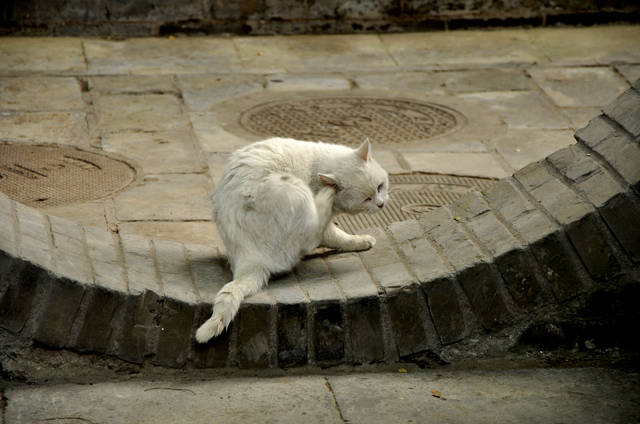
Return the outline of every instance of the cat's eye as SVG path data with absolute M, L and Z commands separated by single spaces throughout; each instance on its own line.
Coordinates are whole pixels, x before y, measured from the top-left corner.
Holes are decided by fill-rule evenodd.
M 380 192 L 381 192 L 384 186 L 384 183 L 382 183 L 377 187 L 377 191 Z
M 372 198 L 370 197 L 367 198 L 363 201 L 367 202 L 372 200 Z

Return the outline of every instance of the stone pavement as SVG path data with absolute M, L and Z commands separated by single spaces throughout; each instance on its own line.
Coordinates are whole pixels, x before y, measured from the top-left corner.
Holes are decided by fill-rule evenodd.
M 151 380 L 132 379 L 84 384 L 17 385 L 6 390 L 5 424 L 17 424 L 41 422 L 66 423 L 160 424 L 182 422 L 197 423 L 351 423 L 355 424 L 394 423 L 561 423 L 626 424 L 640 421 L 640 375 L 636 372 L 602 368 L 546 369 L 526 369 L 457 370 L 438 370 L 325 375 L 262 377 L 234 377 L 222 379 L 162 378 Z
M 0 294 L 3 329 L 48 347 L 106 353 L 128 361 L 174 367 L 282 367 L 300 365 L 392 361 L 434 351 L 448 359 L 505 351 L 533 320 L 584 307 L 591 295 L 603 289 L 619 289 L 637 281 L 640 160 L 637 81 L 640 71 L 640 26 L 344 36 L 230 37 L 111 40 L 71 38 L 2 38 L 0 44 L 0 141 L 12 144 L 56 144 L 104 154 L 132 165 L 136 181 L 106 198 L 67 205 L 35 208 L 41 199 L 17 202 L 0 194 Z M 252 125 L 271 126 L 284 102 L 296 100 L 295 115 L 303 121 L 325 101 L 359 102 L 364 111 L 373 97 L 378 119 L 387 119 L 399 109 L 417 132 L 425 120 L 441 123 L 438 135 L 401 139 L 370 134 L 378 159 L 394 176 L 445 175 L 499 182 L 479 193 L 451 197 L 452 205 L 369 230 L 379 241 L 370 252 L 316 255 L 260 293 L 246 300 L 231 330 L 207 346 L 193 346 L 193 329 L 208 316 L 213 295 L 230 277 L 210 215 L 208 197 L 231 150 L 265 136 Z M 357 113 L 333 119 L 310 138 L 328 134 L 360 134 L 376 122 Z M 604 113 L 578 134 L 580 143 L 574 145 L 573 134 L 604 108 Z M 20 171 L 36 180 L 46 171 L 25 169 Z

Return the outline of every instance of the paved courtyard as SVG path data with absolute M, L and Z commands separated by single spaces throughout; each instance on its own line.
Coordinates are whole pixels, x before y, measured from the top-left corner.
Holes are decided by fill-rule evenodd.
M 406 34 L 303 36 L 178 38 L 147 38 L 118 41 L 88 38 L 4 38 L 0 44 L 0 141 L 14 143 L 57 144 L 107 152 L 135 166 L 135 181 L 122 191 L 102 199 L 42 208 L 45 213 L 127 234 L 221 247 L 210 213 L 208 195 L 214 187 L 230 151 L 270 134 L 249 131 L 239 120 L 244 112 L 258 105 L 295 98 L 355 96 L 408 99 L 443 106 L 454 114 L 457 127 L 445 134 L 412 140 L 390 139 L 363 131 L 373 141 L 377 159 L 392 173 L 418 172 L 499 178 L 574 142 L 573 134 L 640 76 L 640 26 L 604 26 L 600 27 Z M 358 126 L 364 118 L 355 117 L 350 121 L 332 124 Z

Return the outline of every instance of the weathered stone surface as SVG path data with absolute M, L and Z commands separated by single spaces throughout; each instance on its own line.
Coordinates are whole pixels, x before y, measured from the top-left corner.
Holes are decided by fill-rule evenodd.
M 640 93 L 633 89 L 626 91 L 611 104 L 604 109 L 604 113 L 619 124 L 634 137 L 636 138 L 640 137 L 640 121 L 637 116 L 640 116 Z
M 536 163 L 528 166 L 517 172 L 514 176 L 535 199 L 558 221 L 564 225 L 568 224 L 583 217 L 593 211 L 593 207 L 587 203 L 555 177 L 541 164 Z
M 356 364 L 375 362 L 384 360 L 384 345 L 381 324 L 381 318 L 380 301 L 377 296 L 370 296 L 347 301 L 346 306 L 346 313 L 348 318 L 349 356 L 350 360 Z
M 532 244 L 531 249 L 541 268 L 542 273 L 549 283 L 551 289 L 555 295 L 558 301 L 564 301 L 577 295 L 585 289 L 585 284 L 581 277 L 577 267 L 568 251 L 570 247 L 562 238 L 559 233 L 554 233 Z
M 114 94 L 116 95 L 98 95 L 93 100 L 96 113 L 95 128 L 103 133 L 143 130 L 144 131 L 171 131 L 187 129 L 187 118 L 183 113 L 179 100 L 173 95 L 150 94 L 132 95 Z
M 428 349 L 438 344 L 437 335 L 430 320 L 427 310 L 423 293 L 419 286 L 413 285 L 397 291 L 387 296 L 387 304 L 396 347 L 400 357 L 410 354 Z
M 89 351 L 103 353 L 107 351 L 113 330 L 113 324 L 115 312 L 118 308 L 125 300 L 126 295 L 122 292 L 109 290 L 98 286 L 90 286 L 87 291 L 89 298 L 87 302 L 86 313 L 84 316 L 83 323 L 79 333 L 72 347 L 81 351 Z
M 470 302 L 472 309 L 484 328 L 488 330 L 497 330 L 502 328 L 512 321 L 513 315 L 506 303 L 503 292 L 500 287 L 501 283 L 496 275 L 487 263 L 480 263 L 459 273 L 457 277 Z
M 595 207 L 600 208 L 612 198 L 620 194 L 624 191 L 623 187 L 601 167 L 598 163 L 576 146 L 572 146 L 569 148 L 563 149 L 556 152 L 548 157 L 548 161 L 577 188 L 583 193 Z
M 640 209 L 635 201 L 634 203 L 628 196 L 616 196 L 607 203 L 604 207 L 600 209 L 600 213 L 611 230 L 624 249 L 634 262 L 640 262 Z
M 457 283 L 453 280 L 448 278 L 444 278 L 423 285 L 423 289 L 426 295 L 429 307 L 434 324 L 440 338 L 443 344 L 450 344 L 458 341 L 464 338 L 467 333 L 467 329 L 465 319 L 459 299 L 459 290 L 455 287 Z
M 501 178 L 507 176 L 508 172 L 503 169 L 501 165 L 491 153 L 469 153 L 463 152 L 459 153 L 437 152 L 416 152 L 404 155 L 413 172 L 428 172 L 468 176 L 473 176 L 495 178 Z
M 558 106 L 565 107 L 590 106 L 601 107 L 610 103 L 628 87 L 625 83 L 610 67 L 593 67 L 555 68 L 534 68 L 529 71 L 535 81 Z
M 349 299 L 372 296 L 377 294 L 377 289 L 373 282 L 366 271 L 359 257 L 352 254 L 346 254 L 344 255 L 331 257 L 328 261 L 328 265 L 331 273 L 336 280 L 345 296 Z
M 111 94 L 132 94 L 151 93 L 162 94 L 166 93 L 177 92 L 176 88 L 172 81 L 170 76 L 158 75 L 129 75 L 125 76 L 96 76 L 88 79 L 88 86 L 90 91 L 94 93 Z
M 606 234 L 594 215 L 589 215 L 567 226 L 566 232 L 582 261 L 585 267 L 594 279 L 600 281 L 605 281 L 609 280 L 618 274 L 621 270 L 621 266 L 612 248 L 608 243 Z
M 640 191 L 640 145 L 627 135 L 617 130 L 608 123 L 604 117 L 600 116 L 591 120 L 588 126 L 576 132 L 576 138 L 583 143 L 604 157 L 607 162 L 622 176 L 627 183 L 633 187 L 636 191 Z
M 499 182 L 490 187 L 485 194 L 487 201 L 494 211 L 502 215 L 507 222 L 511 224 L 527 243 L 531 243 L 552 233 L 558 230 L 558 226 L 549 219 L 521 194 L 514 186 L 512 182 L 507 179 Z
M 575 143 L 572 132 L 568 130 L 541 130 L 519 129 L 509 129 L 506 134 L 491 141 L 495 145 L 498 152 L 509 164 L 515 170 L 522 168 L 532 162 L 540 160 L 557 150 Z
M 520 249 L 515 249 L 504 254 L 496 259 L 496 264 L 506 287 L 517 306 L 524 309 L 534 309 L 544 304 L 546 300 L 544 297 L 544 288 L 545 281 L 543 277 L 537 272 L 533 258 L 528 252 Z
M 145 358 L 154 354 L 155 352 L 162 314 L 164 299 L 151 291 L 146 291 L 136 296 L 128 295 L 125 302 L 121 303 L 115 316 L 119 318 L 118 325 L 120 330 L 114 341 L 114 353 L 121 358 L 134 363 L 142 363 Z
M 0 47 L 0 57 L 4 57 L 0 65 L 0 72 L 47 72 L 67 74 L 83 73 L 87 69 L 83 57 L 82 40 L 78 38 L 34 38 L 10 37 L 5 39 Z
M 42 304 L 41 317 L 35 330 L 33 336 L 35 340 L 45 345 L 58 348 L 67 346 L 70 336 L 70 330 L 77 314 L 85 292 L 84 286 L 76 282 L 62 278 L 57 278 L 50 276 L 50 280 L 46 298 L 41 300 Z
M 212 106 L 229 99 L 262 91 L 263 89 L 263 81 L 261 77 L 253 76 L 229 75 L 220 74 L 222 75 L 188 75 L 178 76 L 177 83 L 180 88 L 187 108 L 191 111 L 205 112 L 210 110 Z
M 447 89 L 455 93 L 473 92 L 498 91 L 511 90 L 516 91 L 529 90 L 533 87 L 531 81 L 521 69 L 509 69 L 495 68 L 493 69 L 484 69 L 443 72 L 436 74 L 443 79 Z
M 163 303 L 162 314 L 159 325 L 160 329 L 158 343 L 154 363 L 161 365 L 175 368 L 183 366 L 190 357 L 192 341 L 191 333 L 194 326 L 194 309 L 193 305 L 170 298 L 165 298 Z
M 391 76 L 387 73 L 370 73 L 357 75 L 355 79 L 355 83 L 358 88 L 365 90 L 385 90 L 391 93 L 397 93 L 398 91 L 418 93 L 428 93 L 431 95 L 437 95 L 444 94 L 443 81 L 442 74 L 429 72 L 403 72 L 401 79 L 396 72 Z
M 0 126 L 3 130 L 2 140 L 14 142 L 47 143 L 53 143 L 86 147 L 90 145 L 84 112 L 56 112 L 22 112 L 0 113 Z
M 332 302 L 324 302 L 320 304 L 315 304 L 311 307 L 314 313 L 314 326 L 313 330 L 315 357 L 316 361 L 320 363 L 334 363 L 345 359 L 345 329 L 343 319 L 342 306 L 340 302 L 334 301 Z
M 498 113 L 503 118 L 510 128 L 521 129 L 566 129 L 567 125 L 565 121 L 549 107 L 548 102 L 536 92 L 532 91 L 498 91 L 494 92 L 464 94 L 460 96 L 465 99 L 479 102 Z M 527 110 L 527 113 L 522 113 L 523 110 Z
M 305 303 L 297 303 L 293 304 L 277 304 L 277 318 L 276 325 L 278 341 L 278 364 L 282 367 L 304 365 L 307 361 L 307 308 Z
M 266 89 L 273 91 L 279 91 L 324 90 L 350 90 L 351 86 L 347 79 L 333 76 L 317 76 L 301 74 L 288 74 L 278 74 L 267 76 Z
M 9 259 L 5 253 L 0 252 L 0 258 L 3 258 L 3 271 L 2 280 L 0 280 L 0 312 L 1 316 L 0 325 L 13 333 L 17 333 L 21 332 L 30 316 L 33 308 L 36 304 L 37 300 L 43 296 L 43 284 L 49 277 L 46 271 L 28 262 L 15 258 Z
M 238 332 L 238 349 L 236 359 L 238 366 L 242 368 L 262 368 L 275 366 L 277 354 L 272 342 L 271 333 L 274 329 L 275 324 L 272 318 L 274 306 L 263 292 L 257 295 L 251 296 L 256 302 L 246 301 L 242 303 L 237 317 L 235 318 L 239 327 Z
M 80 85 L 75 78 L 63 77 L 28 77 L 24 78 L 0 78 L 0 96 L 3 100 L 0 106 L 0 111 L 48 111 L 75 110 L 84 108 L 85 104 L 81 96 Z

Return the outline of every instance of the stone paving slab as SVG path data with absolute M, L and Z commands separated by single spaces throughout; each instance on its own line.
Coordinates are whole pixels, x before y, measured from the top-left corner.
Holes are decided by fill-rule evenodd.
M 613 65 L 602 61 L 600 46 L 637 51 L 626 39 L 637 32 L 636 27 L 594 28 L 607 36 L 594 42 L 593 63 L 597 67 L 564 66 L 559 59 L 543 59 L 534 66 L 529 59 L 566 30 L 542 32 L 512 31 L 452 33 L 450 40 L 463 40 L 460 50 L 472 48 L 471 34 L 488 50 L 487 62 L 471 54 L 465 64 L 444 61 L 437 72 L 421 60 L 421 42 L 447 38 L 449 34 L 402 34 L 402 40 L 414 40 L 403 49 L 391 36 L 192 39 L 83 40 L 90 69 L 75 71 L 32 69 L 39 74 L 4 69 L 12 77 L 0 78 L 12 109 L 0 113 L 3 142 L 72 144 L 90 150 L 115 152 L 135 164 L 137 181 L 111 198 L 44 210 L 32 209 L 0 196 L 2 258 L 20 269 L 0 290 L 10 316 L 1 318 L 10 329 L 51 347 L 94 350 L 135 362 L 149 361 L 166 367 L 213 366 L 266 367 L 392 360 L 430 350 L 451 358 L 458 354 L 457 343 L 472 335 L 516 331 L 532 315 L 573 306 L 565 301 L 590 295 L 602 285 L 633 281 L 639 251 L 636 234 L 640 159 L 636 113 L 640 104 L 637 83 L 610 105 L 599 104 L 628 85 Z M 373 146 L 383 164 L 393 173 L 428 172 L 503 179 L 480 195 L 467 195 L 449 206 L 374 231 L 379 243 L 371 251 L 343 254 L 320 252 L 271 288 L 247 299 L 240 317 L 223 337 L 205 346 L 194 346 L 193 329 L 207 317 L 214 293 L 230 278 L 215 225 L 211 223 L 209 197 L 232 150 L 260 138 L 238 122 L 243 111 L 267 101 L 326 96 L 393 96 L 441 105 L 455 117 L 460 128 L 437 138 Z M 577 145 L 571 136 L 576 124 L 568 119 L 570 109 L 586 114 L 597 103 L 606 112 L 577 133 Z M 15 282 L 29 277 L 39 296 L 18 300 Z M 517 45 L 516 58 L 502 57 L 490 44 Z M 93 320 L 110 323 L 111 332 L 91 338 Z M 39 105 L 29 80 L 52 88 Z M 86 312 L 102 298 L 108 307 L 101 316 Z M 44 312 L 61 308 L 51 323 L 41 323 Z M 55 292 L 61 286 L 73 301 L 65 306 Z M 10 45 L 45 54 L 26 41 Z M 16 64 L 22 53 L 8 53 Z M 15 311 L 32 307 L 32 316 Z M 215 58 L 202 56 L 218 48 Z M 63 48 L 73 40 L 60 39 Z M 61 335 L 58 324 L 69 330 Z
M 304 421 L 319 423 L 350 423 L 429 422 L 504 423 L 519 422 L 542 423 L 554 422 L 573 423 L 633 423 L 640 417 L 637 386 L 640 382 L 637 373 L 605 368 L 570 368 L 566 369 L 448 370 L 412 370 L 404 373 L 390 372 L 302 376 L 207 378 L 197 380 L 180 377 L 170 380 L 165 377 L 153 381 L 134 379 L 123 381 L 38 386 L 16 385 L 5 390 L 5 422 L 18 424 L 45 421 L 131 423 L 169 423 L 179 421 L 194 423 L 224 422 L 233 423 L 297 423 Z

